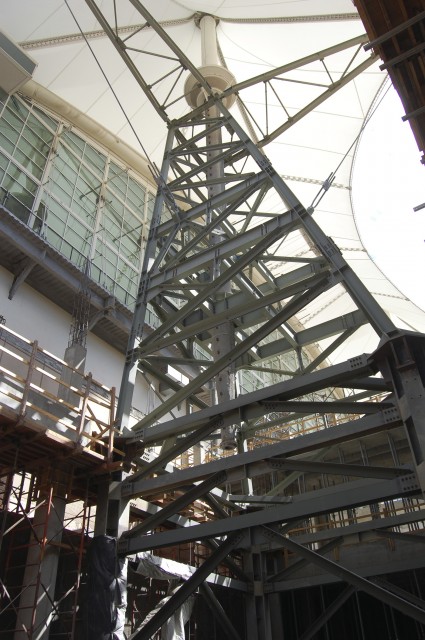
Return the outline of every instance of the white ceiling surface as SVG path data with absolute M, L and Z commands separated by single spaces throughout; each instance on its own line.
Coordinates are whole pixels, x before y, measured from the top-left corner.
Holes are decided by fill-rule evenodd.
M 350 178 L 356 138 L 384 77 L 377 62 L 267 146 L 264 151 L 305 206 L 309 206 L 319 192 L 321 183 L 337 169 L 334 185 L 327 192 L 316 209 L 314 216 L 325 232 L 333 238 L 348 261 L 385 310 L 391 314 L 398 326 L 425 331 L 425 314 L 392 285 L 369 258 L 360 241 L 351 208 Z M 196 66 L 200 65 L 200 31 L 192 17 L 195 12 L 208 12 L 221 18 L 217 30 L 219 45 L 226 63 L 238 82 L 362 34 L 365 29 L 359 19 L 353 19 L 355 8 L 350 0 L 303 0 L 259 2 L 255 0 L 154 0 L 145 0 L 144 5 L 164 26 L 169 34 Z M 82 39 L 53 45 L 39 45 L 26 51 L 39 63 L 33 79 L 87 114 L 138 150 L 142 150 L 90 50 Z M 2 11 L 2 29 L 19 43 L 77 33 L 101 28 L 83 0 L 56 0 L 15 0 Z M 109 40 L 105 37 L 89 40 L 91 46 L 150 158 L 160 165 L 166 126 L 128 72 Z M 329 84 L 329 76 L 322 63 L 318 62 L 291 72 L 287 78 L 298 82 L 281 82 L 280 96 L 289 114 L 293 115 L 317 95 L 317 87 L 303 82 Z M 355 309 L 349 297 L 341 288 L 321 297 L 300 315 L 300 320 L 308 327 Z M 378 339 L 359 330 L 360 345 L 353 340 L 335 353 L 332 359 L 338 360 L 375 347 Z M 264 112 L 264 83 L 240 94 L 252 113 L 260 118 Z M 327 69 L 334 80 L 344 71 L 353 54 L 353 49 L 336 55 L 327 61 Z M 119 26 L 142 23 L 143 19 L 129 2 L 119 0 Z M 135 54 L 134 58 L 141 66 L 148 79 L 157 77 L 162 63 L 160 58 Z M 161 45 L 152 30 L 145 30 L 133 40 L 138 47 L 160 51 Z M 275 99 L 269 111 L 269 121 L 282 122 L 282 111 Z M 292 245 L 293 254 L 305 253 L 307 246 L 300 236 Z M 170 111 L 171 117 L 181 116 L 187 109 L 185 102 L 180 101 Z M 112 12 L 113 2 L 104 0 L 100 5 L 105 13 Z M 282 210 L 280 203 L 269 201 L 270 208 L 277 213 Z M 358 55 L 359 62 L 371 55 L 362 49 Z M 236 106 L 231 109 L 242 123 L 241 114 Z M 266 23 L 265 18 L 288 19 Z M 78 22 L 79 28 L 70 12 L 69 6 Z M 334 19 L 342 14 L 346 15 L 346 19 Z

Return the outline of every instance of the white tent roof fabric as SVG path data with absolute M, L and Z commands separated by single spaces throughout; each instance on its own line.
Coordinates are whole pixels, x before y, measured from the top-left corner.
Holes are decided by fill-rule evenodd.
M 100 32 L 100 26 L 83 0 L 15 0 L 2 11 L 2 29 L 25 49 L 38 64 L 34 80 L 97 121 L 116 136 L 143 152 L 105 77 L 110 83 L 150 159 L 160 165 L 167 128 L 129 72 L 107 37 L 94 33 L 85 40 L 80 33 Z M 385 78 L 377 60 L 355 78 L 282 133 L 265 147 L 266 154 L 306 208 L 312 203 L 330 174 L 336 170 L 335 182 L 316 206 L 314 216 L 327 235 L 333 238 L 347 261 L 399 327 L 425 331 L 425 314 L 399 291 L 370 259 L 358 235 L 351 204 L 351 174 L 357 139 L 373 102 Z M 364 34 L 364 27 L 351 0 L 291 0 L 260 3 L 256 0 L 144 0 L 143 4 L 196 66 L 201 64 L 200 32 L 195 14 L 208 13 L 218 17 L 217 36 L 223 61 L 239 82 Z M 327 58 L 325 64 L 316 61 L 288 72 L 276 96 L 270 95 L 267 117 L 270 130 L 281 121 L 282 102 L 289 118 L 294 116 L 330 84 L 343 76 L 355 52 L 352 48 Z M 352 311 L 355 307 L 347 293 L 340 286 L 321 296 L 298 316 L 304 326 L 309 327 Z M 377 345 L 377 336 L 364 328 L 332 355 L 332 361 L 338 361 L 360 352 L 371 352 Z M 264 117 L 264 82 L 241 92 L 242 100 L 257 123 Z M 161 73 L 162 58 L 135 52 L 133 60 L 142 65 L 148 81 Z M 119 2 L 119 27 L 144 23 L 130 2 Z M 160 50 L 162 44 L 150 28 L 134 37 L 139 50 Z M 292 256 L 315 255 L 300 233 L 290 248 Z M 170 117 L 182 116 L 189 107 L 183 99 L 170 107 Z M 113 1 L 98 2 L 103 13 L 113 15 Z M 371 57 L 361 46 L 357 53 L 357 65 Z M 279 213 L 282 202 L 267 202 L 269 212 Z M 283 271 L 282 263 L 277 261 L 269 267 L 276 273 Z M 235 104 L 232 110 L 243 125 L 243 115 Z M 264 131 L 254 126 L 254 133 L 260 140 Z M 285 244 L 285 256 L 290 249 Z

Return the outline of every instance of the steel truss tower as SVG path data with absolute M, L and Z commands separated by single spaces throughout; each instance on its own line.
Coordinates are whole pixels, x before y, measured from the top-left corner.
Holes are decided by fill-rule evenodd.
M 378 530 L 389 538 L 399 526 L 424 519 L 421 499 L 425 484 L 424 336 L 396 327 L 315 220 L 314 207 L 304 207 L 264 154 L 265 146 L 372 64 L 376 56 L 364 56 L 365 38 L 357 38 L 233 86 L 206 67 L 198 70 L 138 0 L 129 0 L 151 30 L 152 54 L 161 59 L 161 76 L 148 82 L 134 59 L 133 39 L 119 36 L 119 8 L 110 21 L 93 0 L 86 1 L 168 130 L 162 166 L 155 174 L 158 189 L 120 394 L 118 416 L 127 448 L 160 447 L 160 453 L 146 463 L 137 452 L 132 459 L 138 470 L 116 485 L 110 499 L 125 505 L 132 498 L 175 493 L 175 499 L 120 536 L 118 547 L 123 556 L 202 540 L 212 554 L 132 638 L 148 639 L 199 587 L 230 638 L 240 637 L 210 589 L 206 592 L 205 579 L 224 562 L 230 568 L 229 586 L 246 594 L 246 637 L 252 640 L 283 638 L 279 594 L 286 589 L 284 568 L 275 560 L 281 549 L 348 584 L 350 589 L 334 605 L 334 612 L 356 590 L 363 591 L 418 622 L 425 625 L 424 605 L 367 578 L 373 573 L 357 572 L 325 556 L 350 536 Z M 313 99 L 290 118 L 276 90 L 276 81 L 289 71 L 314 61 L 324 61 L 344 50 L 352 52 L 348 67 Z M 178 471 L 169 463 L 202 443 L 218 440 L 221 429 L 236 428 L 238 452 Z M 138 368 L 167 389 L 163 399 L 150 413 L 129 430 L 132 393 Z M 263 388 L 208 404 L 219 379 L 230 385 L 230 372 L 243 371 L 271 376 Z M 312 304 L 348 293 L 355 310 L 307 329 L 298 320 Z M 328 362 L 333 353 L 359 329 L 369 325 L 380 339 L 378 350 L 332 365 Z M 265 89 L 264 122 L 255 120 L 243 100 L 243 92 L 259 84 Z M 215 516 L 204 522 L 179 524 L 189 505 L 198 500 L 208 504 Z M 419 499 L 417 511 L 382 513 L 379 504 Z M 273 95 L 281 105 L 282 121 L 269 117 L 268 99 Z M 185 115 L 175 118 L 173 108 L 187 99 L 192 106 Z M 187 384 L 180 384 L 166 373 L 170 365 L 186 376 Z M 277 480 L 261 492 L 261 479 L 275 474 Z M 147 327 L 147 312 L 159 318 L 156 329 Z M 344 512 L 351 517 L 336 526 L 334 514 Z M 315 623 L 320 628 L 332 614 L 331 610 Z M 361 523 L 355 516 L 356 509 L 367 515 Z M 157 530 L 171 521 L 178 524 L 167 530 Z M 322 196 L 332 183 L 332 175 L 322 188 Z M 323 428 L 312 426 L 319 416 Z M 293 531 L 299 526 L 303 533 L 297 537 Z M 242 493 L 231 494 L 237 485 Z

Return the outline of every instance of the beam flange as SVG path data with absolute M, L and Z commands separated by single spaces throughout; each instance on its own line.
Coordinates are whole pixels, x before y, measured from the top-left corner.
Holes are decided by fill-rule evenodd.
M 137 630 L 131 635 L 129 640 L 149 640 L 152 636 L 187 599 L 205 580 L 210 573 L 223 561 L 230 552 L 242 542 L 244 535 L 243 533 L 237 532 L 227 538 L 203 563 L 197 570 L 141 629 Z
M 404 495 L 418 495 L 420 490 L 415 476 L 405 476 L 392 480 L 380 480 L 356 481 L 294 497 L 291 503 L 254 512 L 184 528 L 179 530 L 163 532 L 141 538 L 127 539 L 121 538 L 119 542 L 119 552 L 126 555 L 140 551 L 169 546 L 207 538 L 213 538 L 236 531 L 242 531 L 256 526 L 301 520 L 325 513 L 329 513 L 348 506 L 354 507 L 387 500 Z
M 283 546 L 293 552 L 341 579 L 354 587 L 363 591 L 419 622 L 425 625 L 425 601 L 422 608 L 388 591 L 377 584 L 366 579 L 345 568 L 329 559 L 322 556 L 290 539 L 267 527 L 264 527 L 265 535 L 271 539 L 279 539 Z

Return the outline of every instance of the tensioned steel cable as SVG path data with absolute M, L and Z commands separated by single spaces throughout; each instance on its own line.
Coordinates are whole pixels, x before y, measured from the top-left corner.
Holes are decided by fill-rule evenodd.
M 154 163 L 150 158 L 140 138 L 131 122 L 131 121 L 118 96 L 107 76 L 99 60 L 89 42 L 69 4 L 68 0 L 64 0 L 79 30 L 81 35 L 86 43 L 98 66 L 114 97 L 135 137 L 139 144 L 147 160 L 154 177 L 158 173 Z

